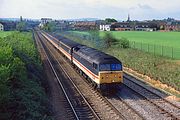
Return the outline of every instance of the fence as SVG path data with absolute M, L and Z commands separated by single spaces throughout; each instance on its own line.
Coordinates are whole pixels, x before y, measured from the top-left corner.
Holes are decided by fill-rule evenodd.
M 166 57 L 168 57 L 174 59 L 180 59 L 180 48 L 177 48 L 166 46 L 153 44 L 149 44 L 140 42 L 130 41 L 130 47 L 136 49 L 151 53 L 153 53 L 155 55 L 160 55 Z

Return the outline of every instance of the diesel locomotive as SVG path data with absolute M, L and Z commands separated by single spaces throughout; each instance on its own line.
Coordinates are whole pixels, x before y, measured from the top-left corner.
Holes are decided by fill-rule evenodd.
M 77 43 L 71 40 L 64 37 L 51 34 L 45 32 L 41 32 L 42 35 L 57 49 L 66 57 L 67 57 L 70 62 L 77 68 L 78 68 L 83 75 L 92 82 L 93 86 L 101 90 L 105 90 L 108 88 L 113 88 L 117 85 L 123 82 L 123 70 L 122 72 L 123 67 L 121 61 L 114 57 L 105 53 L 90 47 Z

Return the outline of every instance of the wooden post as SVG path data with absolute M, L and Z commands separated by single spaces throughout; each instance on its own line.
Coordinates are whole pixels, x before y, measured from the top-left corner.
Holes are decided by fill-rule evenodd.
M 162 46 L 162 57 L 163 55 L 163 44 Z
M 154 56 L 155 54 L 155 43 L 154 45 Z
M 172 60 L 174 56 L 173 53 L 174 51 L 172 46 Z

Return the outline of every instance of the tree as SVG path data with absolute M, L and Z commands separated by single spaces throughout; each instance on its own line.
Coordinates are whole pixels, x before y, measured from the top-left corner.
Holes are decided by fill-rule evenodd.
M 56 27 L 56 26 L 55 22 L 48 22 L 50 23 L 45 24 L 43 28 L 45 30 L 51 32 L 55 31 Z
M 108 23 L 117 22 L 117 20 L 113 18 L 107 18 L 104 20 Z
M 90 33 L 92 43 L 94 43 L 95 47 L 99 49 L 102 49 L 103 48 L 102 43 L 103 42 L 100 36 L 100 34 L 98 30 L 94 30 L 96 31 L 93 30 L 91 31 L 89 31 L 89 35 Z
M 23 22 L 19 22 L 16 26 L 16 29 L 21 32 L 25 30 L 26 28 L 26 23 L 22 21 Z

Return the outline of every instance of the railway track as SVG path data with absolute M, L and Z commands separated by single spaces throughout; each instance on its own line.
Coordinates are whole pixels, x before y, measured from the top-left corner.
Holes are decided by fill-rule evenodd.
M 71 111 L 68 111 L 74 114 L 72 115 L 71 113 L 70 117 L 71 119 L 75 119 L 74 118 L 78 120 L 85 119 L 93 119 L 100 120 L 99 116 L 96 113 L 81 93 L 74 84 L 71 84 L 71 88 L 70 86 L 66 86 L 69 84 L 62 82 L 61 78 L 60 80 L 60 75 L 59 77 L 56 67 L 54 67 L 52 59 L 47 51 L 47 50 L 41 40 L 42 38 L 41 36 L 37 35 L 38 39 L 39 37 L 38 45 L 42 47 L 40 48 L 43 49 L 45 56 L 46 56 L 50 66 L 55 76 L 58 81 L 60 87 L 64 94 L 65 100 L 62 100 L 64 104 L 66 104 L 71 107 Z M 66 72 L 64 70 L 64 74 L 66 74 L 69 79 L 70 79 Z
M 124 78 L 124 85 L 139 95 L 143 98 L 150 102 L 152 104 L 157 107 L 157 109 L 161 110 L 161 114 L 162 114 L 168 118 L 176 120 L 180 120 L 180 108 L 179 106 L 172 103 L 161 96 L 157 94 L 152 90 L 144 85 L 140 84 L 138 81 L 131 79 L 125 75 Z
M 82 76 L 78 76 L 80 75 L 76 73 L 79 72 L 78 68 L 76 71 L 76 72 L 75 71 L 69 63 L 64 58 L 60 57 L 60 54 L 58 53 L 57 52 L 56 56 L 59 60 L 59 61 L 62 65 L 62 66 L 68 73 L 72 77 L 73 81 L 81 91 L 92 106 L 98 106 L 95 108 L 98 112 L 100 117 L 101 115 L 102 119 L 104 115 L 104 119 L 118 119 L 116 120 L 123 119 L 128 119 L 139 120 L 144 119 L 135 112 L 128 106 L 121 101 L 120 101 L 113 97 L 114 98 L 108 97 L 103 97 L 98 91 L 94 90 L 92 86 L 90 86 L 89 82 Z M 51 49 L 54 55 L 57 51 L 58 50 L 55 50 Z M 73 70 L 76 74 L 72 74 L 74 73 L 72 72 Z M 58 44 L 58 41 L 55 42 Z M 86 83 L 88 82 L 88 84 Z M 83 79 L 85 80 L 82 80 Z

